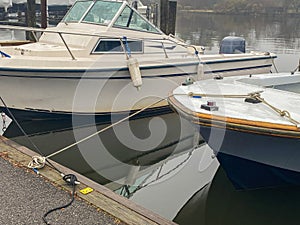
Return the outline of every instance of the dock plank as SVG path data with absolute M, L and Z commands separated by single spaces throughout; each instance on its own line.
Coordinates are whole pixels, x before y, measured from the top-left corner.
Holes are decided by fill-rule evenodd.
M 109 189 L 67 168 L 53 161 L 51 161 L 57 168 L 66 174 L 72 173 L 72 174 L 76 175 L 81 184 L 76 188 L 79 190 L 89 186 L 95 190 L 87 195 L 84 195 L 77 191 L 77 196 L 82 199 L 116 218 L 125 223 L 135 225 L 152 225 L 156 224 L 163 225 L 176 225 L 176 223 L 166 219 L 155 213 L 115 193 Z M 26 167 L 32 156 L 38 154 L 31 150 L 12 141 L 0 135 L 0 152 L 7 154 L 8 159 L 20 164 L 20 166 Z M 70 191 L 70 187 L 66 185 L 59 174 L 53 169 L 46 165 L 43 169 L 39 170 L 41 176 L 48 180 L 55 185 L 66 190 Z

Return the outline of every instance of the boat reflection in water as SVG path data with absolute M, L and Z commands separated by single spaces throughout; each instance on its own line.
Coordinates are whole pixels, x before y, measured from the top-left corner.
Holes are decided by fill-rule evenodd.
M 179 117 L 172 113 L 154 117 L 149 117 L 141 119 L 126 121 L 90 139 L 55 156 L 51 159 L 93 179 L 103 184 L 108 182 L 117 180 L 127 175 L 130 169 L 131 165 L 137 165 L 142 167 L 146 167 L 152 165 L 165 158 L 175 153 L 187 150 L 192 148 L 194 144 L 194 129 L 186 123 L 182 123 Z M 37 146 L 42 155 L 47 156 L 71 144 L 100 130 L 109 125 L 105 124 L 94 126 L 85 126 L 73 128 L 70 120 L 58 120 L 56 121 L 49 121 L 46 124 L 42 121 L 25 122 L 20 125 L 30 137 L 31 141 Z M 6 131 L 4 135 L 22 145 L 24 145 L 34 150 L 35 147 L 31 145 L 27 138 L 23 136 L 16 125 L 12 124 Z
M 168 160 L 162 161 L 155 165 L 155 167 L 150 169 L 147 173 L 137 179 L 135 183 L 127 190 L 123 188 L 119 189 L 120 192 L 130 196 L 130 199 L 147 208 L 169 219 L 174 219 L 178 212 L 193 195 L 211 181 L 219 165 L 217 159 L 212 157 L 212 150 L 203 142 L 199 147 L 173 155 L 173 158 L 168 158 Z
M 300 209 L 300 187 L 293 186 L 289 187 L 279 188 L 260 189 L 247 191 L 236 190 L 222 168 L 220 166 L 212 182 L 208 185 L 196 193 L 180 211 L 174 221 L 181 225 L 226 225 L 239 224 L 248 225 L 252 224 L 259 225 L 272 224 L 276 225 L 289 224 L 299 224 L 300 215 L 297 213 Z
M 106 184 L 110 188 L 120 193 L 123 188 L 123 195 L 169 219 L 173 219 L 182 206 L 200 189 L 205 185 L 210 182 L 218 166 L 218 162 L 211 157 L 212 151 L 207 147 L 189 122 L 181 118 L 175 113 L 128 121 L 121 124 L 77 146 L 63 152 L 51 158 L 57 162 L 66 166 L 102 184 Z M 42 121 L 24 122 L 20 125 L 28 133 L 31 140 L 38 148 L 42 155 L 46 156 L 87 136 L 94 132 L 95 127 L 80 127 L 72 129 L 72 124 L 69 120 L 50 121 L 47 125 Z M 26 137 L 22 136 L 16 124 L 12 123 L 6 131 L 5 136 L 34 150 L 34 148 Z M 98 125 L 97 131 L 108 125 Z

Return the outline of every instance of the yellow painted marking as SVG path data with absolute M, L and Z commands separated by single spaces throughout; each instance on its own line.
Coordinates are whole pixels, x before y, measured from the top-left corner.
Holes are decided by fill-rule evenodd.
M 94 190 L 92 188 L 88 187 L 85 188 L 80 190 L 81 193 L 85 195 L 90 193 Z

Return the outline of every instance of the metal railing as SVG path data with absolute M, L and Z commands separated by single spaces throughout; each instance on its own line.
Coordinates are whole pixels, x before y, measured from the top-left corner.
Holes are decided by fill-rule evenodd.
M 115 38 L 121 40 L 125 37 L 124 36 L 118 35 L 106 35 L 100 34 L 82 33 L 67 31 L 62 31 L 47 29 L 38 28 L 26 27 L 15 26 L 5 25 L 0 25 L 0 29 L 18 30 L 21 31 L 30 32 L 34 33 L 35 41 L 39 41 L 35 33 L 39 32 L 42 33 L 47 33 L 58 34 L 62 42 L 72 59 L 72 60 L 76 60 L 76 59 L 70 48 L 67 43 L 63 35 L 71 35 L 86 36 L 90 37 L 107 38 Z M 152 42 L 160 42 L 162 46 L 163 52 L 165 56 L 165 58 L 168 58 L 167 51 L 167 50 L 164 44 L 164 41 L 170 41 L 174 44 L 179 45 L 186 48 L 189 47 L 193 47 L 193 46 L 185 44 L 183 41 L 178 39 L 173 36 L 162 35 L 162 37 L 160 38 L 132 38 L 130 37 L 131 40 L 140 40 Z M 126 54 L 125 48 L 124 50 L 125 54 Z

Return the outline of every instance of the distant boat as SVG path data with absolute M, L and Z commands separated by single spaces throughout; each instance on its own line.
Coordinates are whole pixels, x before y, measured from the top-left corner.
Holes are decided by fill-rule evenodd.
M 289 74 L 263 75 L 232 77 L 228 77 L 220 80 L 210 79 L 198 82 L 188 86 L 181 86 L 175 89 L 169 99 L 169 103 L 176 109 L 178 113 L 188 118 L 195 125 L 202 136 L 215 153 L 219 161 L 236 188 L 241 189 L 248 189 L 277 186 L 289 184 L 300 185 L 300 179 L 300 72 L 293 75 Z
M 38 32 L 43 32 L 38 42 L 17 46 L 11 46 L 1 47 L 0 72 L 0 95 L 18 120 L 28 120 L 62 118 L 77 116 L 81 121 L 88 117 L 92 121 L 107 123 L 111 118 L 112 114 L 118 117 L 154 104 L 138 116 L 142 117 L 160 113 L 170 112 L 167 102 L 163 101 L 155 104 L 159 99 L 164 99 L 171 90 L 186 80 L 191 80 L 206 77 L 270 72 L 275 54 L 257 52 L 233 54 L 217 54 L 211 55 L 201 54 L 202 49 L 198 46 L 191 46 L 176 38 L 165 34 L 139 14 L 134 8 L 125 1 L 95 0 L 87 0 L 76 2 L 60 23 L 55 27 L 44 29 L 19 27 L 15 26 L 0 26 L 1 29 L 11 29 Z M 1 110 L 7 112 L 7 108 L 2 104 Z

